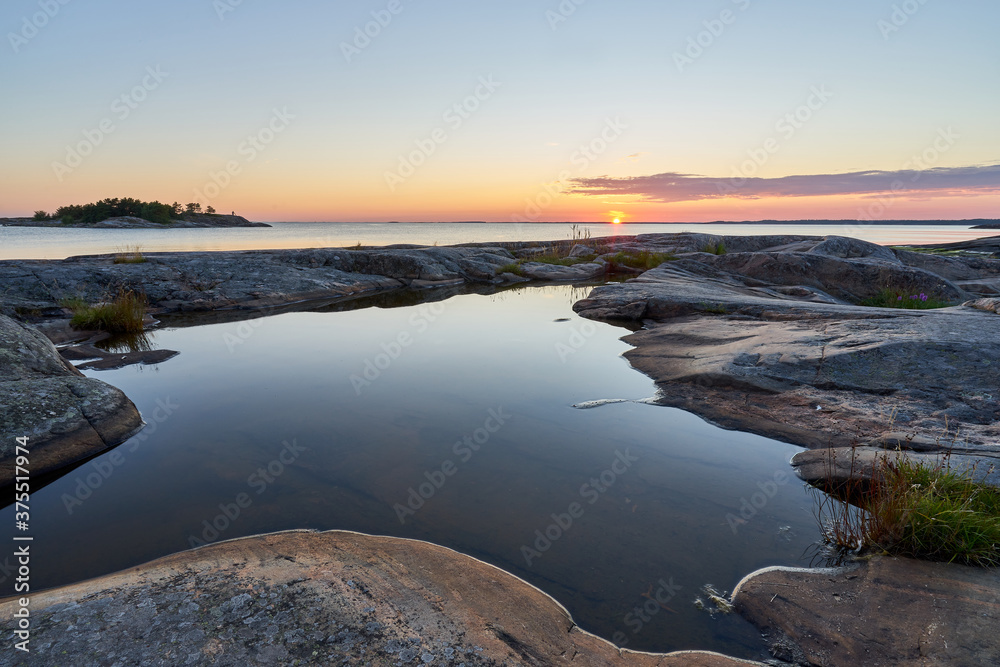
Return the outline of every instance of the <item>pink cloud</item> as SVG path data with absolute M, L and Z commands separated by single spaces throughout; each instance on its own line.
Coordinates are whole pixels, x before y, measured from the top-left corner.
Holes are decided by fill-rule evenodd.
M 1000 192 L 1000 164 L 994 165 L 913 170 L 881 171 L 875 170 L 836 174 L 796 175 L 774 178 L 719 178 L 677 173 L 663 173 L 649 176 L 580 178 L 573 180 L 569 192 L 589 196 L 623 195 L 638 196 L 646 201 L 670 203 L 728 198 L 751 199 L 770 197 L 797 197 L 843 195 L 865 195 L 881 193 L 914 194 L 983 194 Z

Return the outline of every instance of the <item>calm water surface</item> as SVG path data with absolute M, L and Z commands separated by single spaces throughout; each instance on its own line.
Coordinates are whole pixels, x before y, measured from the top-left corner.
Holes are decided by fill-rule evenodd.
M 60 259 L 75 255 L 111 253 L 127 246 L 139 244 L 146 251 L 208 251 L 352 246 L 360 243 L 364 245 L 414 244 L 441 245 L 475 242 L 524 241 L 548 241 L 571 238 L 571 225 L 554 223 L 540 224 L 500 223 L 483 224 L 451 223 L 274 223 L 272 228 L 132 230 L 0 227 L 0 259 Z M 594 236 L 629 235 L 693 231 L 716 234 L 752 235 L 761 234 L 834 235 L 850 236 L 882 244 L 894 245 L 959 241 L 995 235 L 998 230 L 972 230 L 968 226 L 926 225 L 902 226 L 857 223 L 845 225 L 631 224 L 617 226 L 606 224 L 579 225 Z
M 727 591 L 753 569 L 776 564 L 804 565 L 803 554 L 817 538 L 812 495 L 785 474 L 795 447 L 751 435 L 720 430 L 683 411 L 634 402 L 610 403 L 584 410 L 573 405 L 604 399 L 642 400 L 654 396 L 654 384 L 623 360 L 625 330 L 579 319 L 570 306 L 590 289 L 556 286 L 515 290 L 492 295 L 463 294 L 444 301 L 360 310 L 286 313 L 250 321 L 184 326 L 168 322 L 151 336 L 155 346 L 179 351 L 181 355 L 157 366 L 88 373 L 125 390 L 151 424 L 145 433 L 33 493 L 33 585 L 46 588 L 108 573 L 187 548 L 194 543 L 288 529 L 343 529 L 427 540 L 488 561 L 535 584 L 562 602 L 584 628 L 643 650 L 713 649 L 750 657 L 764 648 L 755 629 L 735 616 L 713 618 L 692 604 L 705 583 Z M 676 588 L 673 599 L 644 618 L 632 612 L 655 596 L 661 581 Z M 232 521 L 220 516 L 242 493 L 253 501 Z M 745 522 L 734 520 L 745 500 L 756 500 L 763 508 Z M 555 529 L 553 516 L 576 512 L 571 527 Z M 14 526 L 13 507 L 0 511 L 0 527 Z M 158 406 L 172 413 L 153 427 Z M 12 593 L 10 578 L 2 583 L 4 594 Z M 552 544 L 536 540 L 547 531 Z

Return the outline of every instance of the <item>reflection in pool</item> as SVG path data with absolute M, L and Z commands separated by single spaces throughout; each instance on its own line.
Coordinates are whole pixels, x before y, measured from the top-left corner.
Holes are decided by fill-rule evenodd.
M 793 477 L 787 462 L 797 448 L 756 436 L 720 430 L 687 413 L 640 402 L 656 393 L 652 382 L 621 359 L 623 329 L 579 319 L 570 308 L 588 289 L 552 285 L 486 295 L 462 294 L 437 302 L 404 301 L 399 307 L 283 313 L 260 319 L 181 327 L 169 321 L 151 336 L 154 347 L 178 350 L 180 355 L 158 366 L 89 373 L 125 390 L 150 424 L 142 435 L 69 473 L 32 496 L 35 537 L 33 583 L 45 588 L 115 571 L 203 542 L 294 528 L 343 529 L 427 540 L 481 558 L 531 582 L 563 602 L 583 628 L 641 650 L 711 649 L 749 657 L 759 656 L 764 646 L 756 630 L 734 615 L 712 617 L 692 604 L 706 583 L 728 591 L 746 574 L 765 565 L 803 565 L 803 553 L 817 537 L 811 497 Z

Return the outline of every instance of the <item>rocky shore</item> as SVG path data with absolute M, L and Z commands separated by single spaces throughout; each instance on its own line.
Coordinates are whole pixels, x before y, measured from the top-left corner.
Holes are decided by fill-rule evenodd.
M 484 666 L 557 664 L 652 667 L 735 667 L 759 664 L 691 650 L 666 656 L 628 652 L 578 628 L 562 605 L 524 581 L 483 562 L 428 543 L 343 532 L 293 531 L 220 543 L 165 558 L 117 574 L 32 596 L 32 653 L 19 655 L 6 665 L 51 665 L 54 656 L 72 656 L 73 665 L 295 665 L 451 665 Z M 0 604 L 0 627 L 12 637 L 19 603 L 12 599 Z
M 726 428 L 750 431 L 805 447 L 792 463 L 803 479 L 820 486 L 856 477 L 878 456 L 907 456 L 973 471 L 987 484 L 1000 484 L 1000 414 L 995 373 L 1000 360 L 1000 237 L 914 250 L 893 249 L 843 237 L 659 234 L 571 243 L 486 245 L 202 253 L 150 253 L 143 264 L 115 264 L 112 256 L 74 257 L 63 261 L 0 261 L 0 306 L 6 314 L 65 317 L 64 299 L 101 300 L 122 285 L 145 293 L 155 312 L 229 312 L 396 290 L 506 285 L 527 280 L 583 280 L 605 274 L 620 253 L 664 258 L 628 281 L 603 284 L 573 307 L 581 316 L 629 326 L 630 363 L 658 383 L 658 403 L 685 409 Z M 704 652 L 660 657 L 623 651 L 577 629 L 563 608 L 533 587 L 479 561 L 427 544 L 343 533 L 294 532 L 223 543 L 162 559 L 141 568 L 34 596 L 39 658 L 48 654 L 93 655 L 92 664 L 271 664 L 290 661 L 467 664 L 721 665 L 748 664 Z M 993 571 L 877 557 L 833 570 L 768 569 L 748 576 L 733 594 L 736 609 L 765 632 L 776 658 L 800 665 L 991 664 L 1000 660 L 1000 642 L 991 631 L 1000 610 L 1000 582 Z M 139 424 L 124 397 L 78 376 L 42 335 L 7 318 L 0 320 L 0 408 L 4 421 L 43 438 L 91 430 L 106 448 Z M 945 300 L 955 305 L 930 311 L 859 305 L 886 289 Z M 24 404 L 25 391 L 66 401 L 38 414 Z M 538 253 L 579 256 L 574 267 L 531 261 Z M 0 604 L 0 622 L 12 629 L 15 602 Z
M 28 437 L 32 477 L 39 476 L 58 470 L 122 443 L 142 426 L 142 420 L 135 406 L 120 390 L 96 379 L 87 378 L 61 357 L 52 343 L 35 329 L 0 315 L 0 489 L 13 496 L 12 486 L 15 476 L 16 438 Z
M 874 442 L 887 432 L 902 430 L 937 443 L 939 450 L 978 451 L 1000 438 L 1000 410 L 997 405 L 995 374 L 1000 352 L 995 307 L 1000 290 L 1000 260 L 987 256 L 942 256 L 890 249 L 856 240 L 839 238 L 726 237 L 726 255 L 690 252 L 705 241 L 692 236 L 653 240 L 660 251 L 674 251 L 679 257 L 628 282 L 601 286 L 574 307 L 582 316 L 611 321 L 645 323 L 644 329 L 623 339 L 636 348 L 625 355 L 633 366 L 657 380 L 662 404 L 681 407 L 728 428 L 750 431 L 810 448 L 841 447 Z M 912 295 L 932 294 L 962 305 L 932 310 L 866 307 L 857 304 L 888 286 Z
M 331 249 L 173 253 L 145 253 L 143 263 L 115 264 L 115 255 L 79 256 L 62 260 L 0 261 L 0 281 L 7 289 L 0 297 L 0 308 L 56 313 L 64 299 L 81 298 L 90 302 L 102 301 L 123 286 L 145 294 L 154 312 L 207 311 L 231 308 L 264 308 L 317 299 L 326 299 L 391 289 L 451 286 L 467 283 L 502 283 L 497 276 L 499 268 L 512 261 L 512 254 L 500 248 L 421 248 L 409 246 L 368 250 Z
M 749 575 L 737 587 L 732 597 L 737 610 L 765 633 L 774 656 L 791 664 L 804 665 L 885 667 L 898 665 L 935 666 L 995 665 L 1000 657 L 1000 642 L 995 631 L 1000 612 L 1000 575 L 994 570 L 912 560 L 880 557 L 833 569 L 769 568 Z

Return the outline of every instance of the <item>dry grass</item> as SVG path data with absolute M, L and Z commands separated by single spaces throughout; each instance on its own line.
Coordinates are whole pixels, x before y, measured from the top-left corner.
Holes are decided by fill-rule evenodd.
M 145 295 L 125 288 L 120 288 L 117 294 L 108 301 L 94 305 L 83 305 L 78 303 L 70 306 L 74 312 L 70 325 L 75 329 L 105 331 L 112 333 L 136 334 L 143 332 L 143 325 L 147 304 Z
M 121 247 L 116 250 L 116 255 L 114 259 L 114 264 L 140 264 L 149 261 L 143 256 L 142 247 L 138 244 Z

